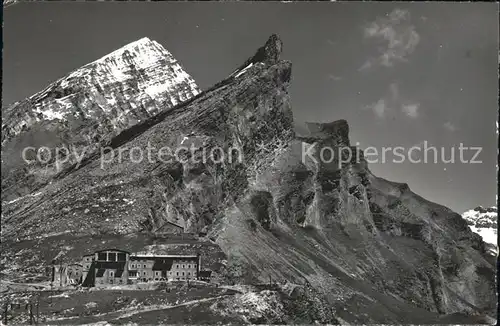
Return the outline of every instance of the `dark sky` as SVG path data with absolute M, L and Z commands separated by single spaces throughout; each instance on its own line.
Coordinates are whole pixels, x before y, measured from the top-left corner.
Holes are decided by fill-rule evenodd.
M 4 10 L 3 105 L 22 99 L 40 90 L 59 77 L 124 45 L 145 36 L 159 42 L 176 57 L 202 88 L 207 88 L 228 75 L 266 41 L 269 34 L 278 33 L 284 42 L 283 58 L 293 62 L 291 97 L 296 121 L 331 121 L 346 118 L 350 125 L 352 144 L 359 142 L 362 148 L 373 146 L 380 152 L 382 147 L 401 146 L 407 148 L 427 142 L 429 146 L 443 147 L 448 159 L 453 146 L 456 152 L 456 163 L 379 163 L 369 165 L 375 174 L 394 181 L 407 182 L 412 190 L 426 198 L 461 212 L 477 205 L 495 206 L 497 146 L 496 125 L 497 117 L 498 5 L 493 3 L 280 3 L 148 2 L 93 2 L 81 3 L 44 2 L 40 3 L 19 3 Z M 469 147 L 482 147 L 478 164 L 461 163 L 457 156 L 460 142 Z M 464 159 L 471 160 L 473 152 L 466 150 Z M 395 158 L 388 153 L 387 160 Z M 414 153 L 413 160 L 421 157 Z

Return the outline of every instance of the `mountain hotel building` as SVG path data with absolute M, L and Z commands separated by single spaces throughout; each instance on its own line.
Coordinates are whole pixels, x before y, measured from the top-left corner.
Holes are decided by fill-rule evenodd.
M 199 255 L 131 255 L 129 252 L 117 249 L 107 249 L 97 251 L 93 254 L 84 256 L 82 263 L 82 272 L 83 286 L 92 287 L 105 287 L 115 285 L 133 284 L 141 282 L 158 281 L 185 281 L 198 279 L 200 274 L 201 256 Z

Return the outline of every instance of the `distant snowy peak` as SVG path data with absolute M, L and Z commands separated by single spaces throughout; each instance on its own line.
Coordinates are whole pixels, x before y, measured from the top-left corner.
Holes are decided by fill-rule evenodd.
M 467 221 L 469 225 L 474 225 L 478 227 L 492 227 L 497 228 L 497 207 L 493 206 L 488 208 L 483 208 L 481 205 L 475 208 L 467 211 L 462 214 L 463 218 Z
M 479 206 L 475 208 L 467 211 L 462 214 L 462 216 L 466 221 L 472 231 L 479 234 L 483 239 L 484 242 L 491 244 L 497 247 L 498 243 L 497 232 L 497 217 L 498 215 L 496 206 L 485 208 Z
M 3 7 L 6 8 L 12 5 L 13 5 L 19 1 L 17 0 L 4 0 L 3 3 Z
M 95 120 L 98 124 L 107 119 L 107 125 L 105 129 L 122 130 L 163 110 L 168 109 L 197 95 L 200 91 L 194 80 L 181 66 L 171 53 L 157 42 L 145 37 L 124 46 L 72 72 L 48 86 L 42 91 L 37 93 L 23 101 L 15 103 L 5 110 L 5 118 L 2 125 L 2 144 L 40 121 L 75 119 Z

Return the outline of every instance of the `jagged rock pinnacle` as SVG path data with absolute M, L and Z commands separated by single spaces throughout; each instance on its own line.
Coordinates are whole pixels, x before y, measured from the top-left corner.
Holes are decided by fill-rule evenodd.
M 282 42 L 280 38 L 276 34 L 272 34 L 267 41 L 264 46 L 260 47 L 256 52 L 253 57 L 249 58 L 241 67 L 245 67 L 251 64 L 259 63 L 260 62 L 272 65 L 276 63 L 280 60 L 280 55 L 282 51 Z
M 266 43 L 264 47 L 265 56 L 265 60 L 271 63 L 275 63 L 275 62 L 279 61 L 282 50 L 282 48 L 283 44 L 281 40 L 276 34 L 272 34 Z

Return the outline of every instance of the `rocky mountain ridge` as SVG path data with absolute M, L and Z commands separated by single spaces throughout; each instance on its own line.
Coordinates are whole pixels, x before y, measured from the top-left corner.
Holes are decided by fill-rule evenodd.
M 332 311 L 336 319 L 351 323 L 435 323 L 454 314 L 496 317 L 495 257 L 489 255 L 480 236 L 472 232 L 460 215 L 443 206 L 428 201 L 412 192 L 408 185 L 387 181 L 372 174 L 361 150 L 350 145 L 348 123 L 344 119 L 328 123 L 308 123 L 308 135 L 295 137 L 288 85 L 291 80 L 291 63 L 278 57 L 283 47 L 279 38 L 274 34 L 262 48 L 225 80 L 170 110 L 161 113 L 124 131 L 112 140 L 114 150 L 104 156 L 90 155 L 84 164 L 70 169 L 39 190 L 14 202 L 2 203 L 3 251 L 7 257 L 16 257 L 15 248 L 25 242 L 45 241 L 70 232 L 72 237 L 122 236 L 152 232 L 166 221 L 181 221 L 187 232 L 204 232 L 224 252 L 226 259 L 214 267 L 216 273 L 242 283 L 266 282 L 270 278 L 279 282 L 307 283 Z M 181 155 L 182 160 L 164 161 L 157 157 L 139 164 L 130 160 L 112 161 L 113 154 L 128 148 L 164 147 L 176 148 L 186 140 L 202 144 L 199 150 Z M 227 153 L 234 149 L 242 154 L 243 160 L 200 160 L 204 154 L 217 147 Z M 17 268 L 23 269 L 34 263 L 45 264 L 34 250 L 29 261 L 16 260 Z M 319 158 L 324 147 L 334 149 L 335 156 L 327 162 Z M 102 157 L 109 163 L 102 167 Z M 303 159 L 304 150 L 310 154 Z M 345 156 L 346 149 L 353 155 Z

